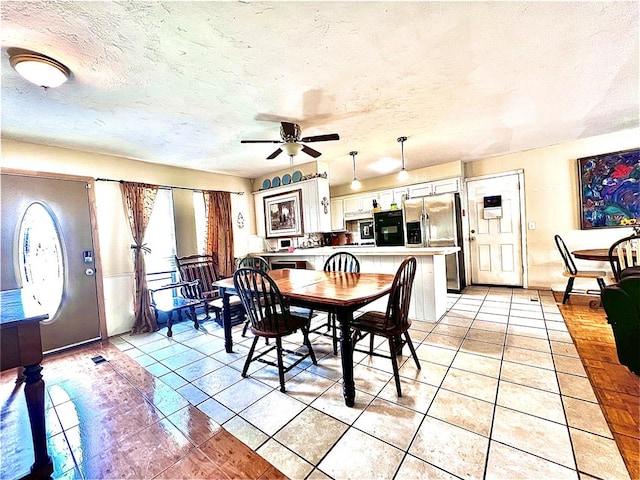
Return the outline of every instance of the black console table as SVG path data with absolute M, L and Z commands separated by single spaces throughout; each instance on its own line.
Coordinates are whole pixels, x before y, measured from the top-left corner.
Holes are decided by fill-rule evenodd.
M 1 291 L 0 305 L 1 309 L 0 332 L 0 371 L 18 367 L 24 367 L 25 387 L 25 396 L 30 422 L 34 451 L 35 460 L 30 472 L 25 475 L 22 479 L 38 479 L 49 478 L 53 472 L 53 464 L 47 450 L 45 420 L 44 382 L 41 373 L 42 369 L 41 364 L 43 357 L 39 322 L 49 318 L 42 306 L 31 297 L 24 295 L 21 289 Z

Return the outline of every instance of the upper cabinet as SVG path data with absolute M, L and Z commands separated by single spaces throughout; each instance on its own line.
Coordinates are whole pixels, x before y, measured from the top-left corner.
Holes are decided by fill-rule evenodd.
M 258 236 L 266 237 L 264 198 L 274 195 L 285 194 L 300 189 L 302 201 L 303 233 L 305 234 L 324 232 L 330 231 L 332 226 L 331 211 L 331 205 L 329 193 L 329 183 L 327 179 L 323 178 L 315 178 L 282 187 L 269 189 L 254 193 L 255 210 L 256 218 L 256 231 Z
M 378 192 L 369 192 L 367 193 L 351 195 L 343 198 L 344 217 L 346 220 L 362 218 L 372 218 L 373 214 L 373 200 L 378 201 Z
M 432 185 L 433 184 L 429 183 L 422 184 L 412 185 L 408 187 L 408 192 L 409 198 L 421 197 L 431 195 L 433 191 Z
M 344 231 L 346 228 L 344 213 L 343 199 L 331 199 L 331 231 Z
M 431 182 L 432 184 L 432 194 L 451 193 L 460 191 L 460 178 L 452 178 L 448 179 Z
M 460 178 L 450 178 L 452 179 L 447 179 L 408 186 L 408 190 L 409 198 L 421 197 L 446 193 L 458 192 L 460 185 Z

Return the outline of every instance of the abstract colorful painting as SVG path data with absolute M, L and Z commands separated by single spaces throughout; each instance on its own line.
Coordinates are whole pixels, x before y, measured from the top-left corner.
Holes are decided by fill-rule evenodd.
M 580 187 L 580 199 L 581 229 L 640 226 L 640 148 L 622 151 L 582 158 L 578 159 Z

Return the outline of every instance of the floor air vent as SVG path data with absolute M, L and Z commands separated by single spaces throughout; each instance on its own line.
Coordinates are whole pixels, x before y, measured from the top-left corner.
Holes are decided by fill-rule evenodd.
M 92 357 L 91 360 L 96 364 L 98 364 L 107 361 L 103 356 L 99 355 L 95 357 Z

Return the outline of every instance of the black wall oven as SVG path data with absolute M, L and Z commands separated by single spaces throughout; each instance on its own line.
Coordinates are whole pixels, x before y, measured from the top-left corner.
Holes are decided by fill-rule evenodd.
M 391 210 L 389 211 L 378 212 L 374 213 L 375 241 L 377 246 L 404 246 L 405 242 L 404 237 L 404 231 L 403 214 L 402 210 Z

